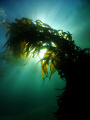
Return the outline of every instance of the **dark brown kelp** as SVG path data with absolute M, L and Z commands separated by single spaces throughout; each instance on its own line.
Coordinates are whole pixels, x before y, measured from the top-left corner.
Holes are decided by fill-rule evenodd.
M 35 57 L 35 55 L 36 53 L 39 57 L 40 50 L 45 49 L 46 49 L 46 53 L 45 51 L 43 58 L 40 59 L 41 65 L 41 71 L 43 80 L 47 77 L 49 77 L 50 78 L 52 74 L 56 71 L 58 71 L 58 73 L 62 79 L 66 80 L 66 85 L 64 93 L 60 96 L 58 96 L 57 103 L 59 106 L 59 108 L 55 114 L 58 120 L 66 120 L 73 119 L 72 115 L 74 115 L 75 104 L 77 104 L 77 102 L 75 103 L 76 100 L 75 88 L 76 81 L 79 81 L 78 82 L 83 80 L 89 75 L 88 70 L 90 67 L 90 57 L 88 51 L 88 49 L 82 49 L 76 45 L 72 39 L 72 38 L 71 34 L 67 31 L 68 32 L 63 32 L 63 30 L 56 30 L 52 28 L 47 24 L 44 23 L 40 20 L 36 20 L 34 23 L 32 19 L 27 18 L 23 18 L 21 19 L 15 19 L 15 22 L 8 25 L 7 30 L 6 37 L 8 37 L 8 39 L 5 45 L 3 46 L 9 49 L 14 57 L 22 59 L 23 58 L 28 58 L 28 61 L 31 57 Z M 48 67 L 50 68 L 50 72 L 48 72 Z M 83 78 L 82 76 L 83 74 Z

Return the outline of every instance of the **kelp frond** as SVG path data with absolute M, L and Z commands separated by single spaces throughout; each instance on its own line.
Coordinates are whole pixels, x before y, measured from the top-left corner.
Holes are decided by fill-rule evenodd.
M 12 55 L 16 58 L 24 59 L 28 58 L 28 60 L 29 62 L 29 59 L 35 57 L 36 55 L 40 57 L 39 54 L 42 49 L 46 49 L 46 51 L 44 54 L 43 58 L 40 58 L 41 64 L 41 68 L 42 78 L 51 77 L 53 73 L 57 70 L 59 74 L 60 72 L 63 79 L 63 74 L 65 78 L 65 76 L 66 72 L 64 68 L 64 65 L 67 64 L 67 61 L 75 62 L 78 61 L 78 57 L 80 52 L 82 51 L 82 50 L 77 47 L 72 39 L 72 35 L 67 31 L 68 32 L 63 32 L 63 30 L 58 30 L 51 28 L 52 27 L 45 23 L 44 23 L 40 20 L 39 19 L 34 22 L 32 19 L 27 18 L 23 18 L 21 19 L 15 19 L 15 22 L 11 23 L 9 23 L 7 28 L 6 29 L 6 37 L 8 37 L 8 39 L 4 46 L 4 47 L 9 48 L 12 53 Z M 84 50 L 83 53 L 85 52 Z

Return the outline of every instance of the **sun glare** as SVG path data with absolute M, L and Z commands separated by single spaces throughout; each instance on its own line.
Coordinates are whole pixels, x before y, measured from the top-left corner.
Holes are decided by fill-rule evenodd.
M 41 60 L 43 58 L 45 53 L 47 49 L 41 49 L 39 55 L 39 56 Z

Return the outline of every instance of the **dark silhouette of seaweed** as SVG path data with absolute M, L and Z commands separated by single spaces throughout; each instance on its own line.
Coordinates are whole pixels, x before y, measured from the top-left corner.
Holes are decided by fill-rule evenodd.
M 20 56 L 24 56 L 27 57 L 34 48 L 34 50 L 32 58 L 36 52 L 39 53 L 41 49 L 46 48 L 47 48 L 48 51 L 40 61 L 42 62 L 44 59 L 44 63 L 42 65 L 42 69 L 46 76 L 42 79 L 44 80 L 47 76 L 48 78 L 48 73 L 46 67 L 46 65 L 50 66 L 49 64 L 49 60 L 50 60 L 54 67 L 58 72 L 58 73 L 62 79 L 66 80 L 66 85 L 65 90 L 61 96 L 58 96 L 57 101 L 59 108 L 54 114 L 57 118 L 57 120 L 73 120 L 73 117 L 78 115 L 77 114 L 78 109 L 80 109 L 79 104 L 81 103 L 76 99 L 80 99 L 81 100 L 80 94 L 78 93 L 81 88 L 83 83 L 89 76 L 90 62 L 89 49 L 82 49 L 76 45 L 72 38 L 71 34 L 68 32 L 64 32 L 61 30 L 57 30 L 53 29 L 48 25 L 44 23 L 40 20 L 36 20 L 35 23 L 31 20 L 33 19 L 25 18 L 21 18 L 23 19 L 15 19 L 16 22 L 14 23 L 10 23 L 7 29 L 7 31 L 6 36 L 10 36 L 9 37 L 4 47 L 9 48 L 12 53 L 12 57 L 13 56 L 17 58 L 23 58 Z M 52 45 L 52 41 L 55 45 L 55 46 Z M 51 77 L 52 73 L 50 76 Z

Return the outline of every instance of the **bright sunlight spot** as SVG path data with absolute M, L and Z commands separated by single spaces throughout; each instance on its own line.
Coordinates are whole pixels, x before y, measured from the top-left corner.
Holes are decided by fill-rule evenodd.
M 39 56 L 41 60 L 44 56 L 44 52 L 45 53 L 47 49 L 41 49 L 39 55 Z

